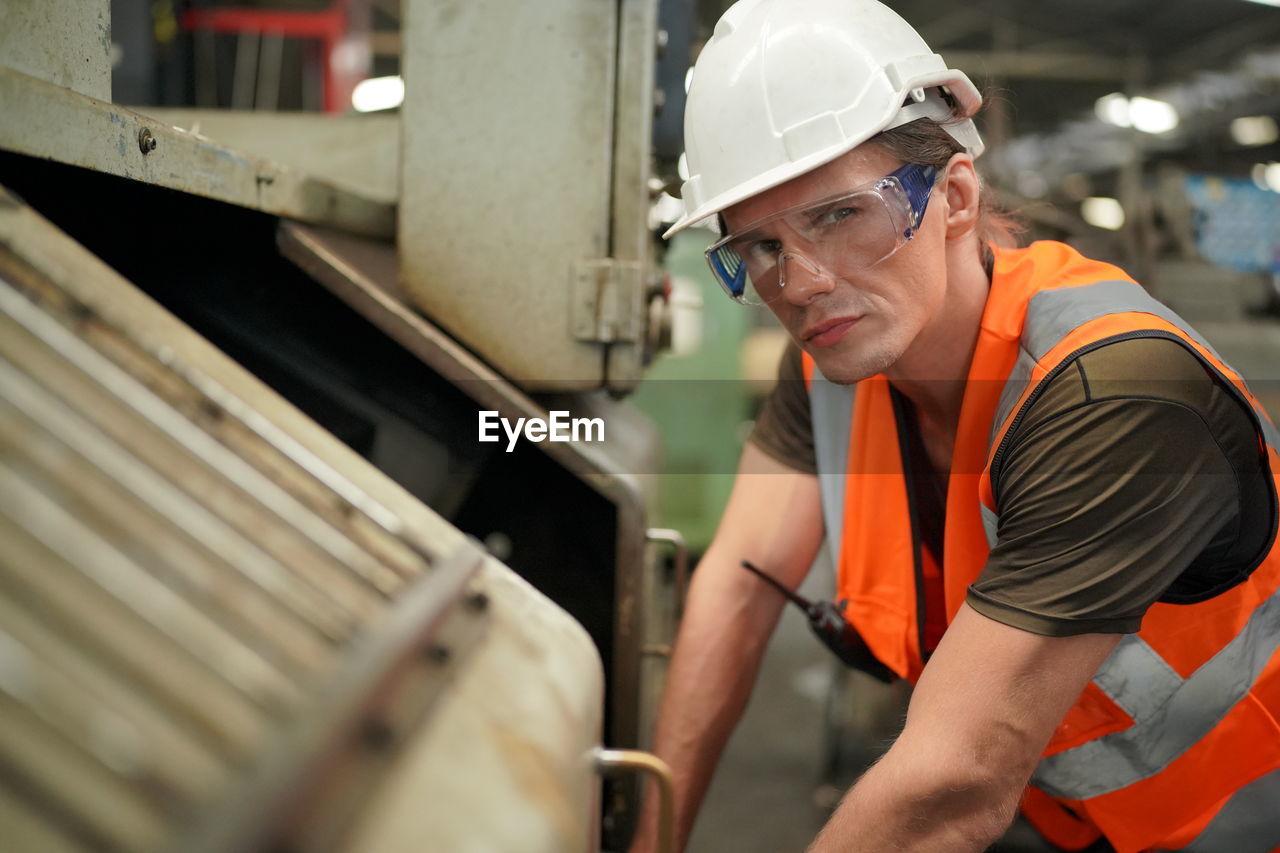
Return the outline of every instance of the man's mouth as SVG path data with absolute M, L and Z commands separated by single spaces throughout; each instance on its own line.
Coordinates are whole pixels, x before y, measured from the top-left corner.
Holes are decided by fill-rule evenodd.
M 860 316 L 846 316 L 825 321 L 806 328 L 802 334 L 802 342 L 817 347 L 825 347 L 833 345 L 843 338 L 848 331 L 860 320 Z

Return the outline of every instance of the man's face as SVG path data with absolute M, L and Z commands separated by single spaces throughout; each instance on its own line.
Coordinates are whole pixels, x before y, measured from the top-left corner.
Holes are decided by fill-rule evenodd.
M 809 244 L 783 222 L 768 226 L 777 233 L 766 235 L 782 244 L 779 251 L 793 253 L 786 263 L 786 283 L 778 297 L 768 305 L 799 345 L 813 357 L 825 377 L 837 383 L 851 383 L 891 369 L 912 347 L 926 347 L 932 334 L 944 330 L 941 309 L 946 289 L 946 265 L 941 221 L 945 208 L 940 184 L 933 193 L 923 223 L 914 238 L 890 257 L 868 268 L 846 263 L 831 246 Z M 835 161 L 729 208 L 723 215 L 731 232 L 789 208 L 874 182 L 903 165 L 878 146 L 866 144 Z

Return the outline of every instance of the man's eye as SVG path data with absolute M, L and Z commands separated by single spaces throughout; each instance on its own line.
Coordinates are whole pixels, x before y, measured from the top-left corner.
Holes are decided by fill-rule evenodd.
M 767 257 L 777 255 L 781 250 L 781 244 L 780 240 L 774 239 L 763 239 L 754 241 L 750 245 L 748 251 L 751 256 L 756 257 Z
M 819 222 L 824 225 L 832 225 L 837 224 L 859 213 L 858 208 L 847 206 L 833 208 L 825 213 Z

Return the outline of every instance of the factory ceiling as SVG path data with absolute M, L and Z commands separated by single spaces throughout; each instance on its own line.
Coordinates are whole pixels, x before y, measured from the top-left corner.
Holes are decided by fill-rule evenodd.
M 1120 89 L 1134 95 L 1189 80 L 1195 74 L 1213 70 L 1230 71 L 1245 54 L 1280 45 L 1280 8 L 1239 0 L 1051 0 L 1047 3 L 1009 0 L 974 0 L 961 4 L 931 0 L 894 0 L 889 4 L 916 26 L 933 48 L 976 79 L 998 89 L 1007 89 L 1017 98 L 1009 110 L 1010 132 L 1017 134 L 1050 130 L 1065 117 L 1090 113 L 1097 98 Z

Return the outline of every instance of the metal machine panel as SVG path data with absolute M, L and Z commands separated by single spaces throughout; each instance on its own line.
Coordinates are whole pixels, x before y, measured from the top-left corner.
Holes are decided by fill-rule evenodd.
M 624 0 L 620 4 L 621 36 L 618 47 L 618 91 L 614 145 L 611 253 L 615 261 L 634 265 L 642 277 L 628 294 L 632 302 L 624 308 L 638 317 L 646 317 L 650 291 L 643 277 L 653 268 L 654 236 L 648 224 L 652 192 L 650 182 L 653 178 L 651 157 L 655 104 L 655 70 L 658 39 L 657 4 L 651 0 Z M 608 386 L 615 391 L 630 391 L 638 383 L 654 349 L 657 329 L 642 326 L 641 334 L 631 340 L 618 340 L 610 345 L 607 372 Z
M 404 289 L 416 305 L 514 381 L 530 390 L 628 389 L 639 378 L 646 328 L 647 253 L 638 244 L 644 242 L 656 3 L 652 0 L 511 2 L 501 0 L 455 3 L 409 0 L 404 5 L 404 41 L 415 48 L 404 56 L 406 99 L 402 110 L 403 156 L 399 238 Z
M 390 114 L 342 115 L 305 112 L 279 112 L 213 109 L 163 108 L 143 106 L 138 111 L 170 125 L 202 136 L 230 149 L 285 164 L 305 174 L 322 177 L 339 189 L 375 201 L 391 205 L 397 203 L 400 190 L 400 137 L 399 116 Z
M 111 19 L 110 0 L 6 0 L 0 7 L 0 64 L 102 101 L 111 100 Z
M 416 853 L 427 850 L 473 853 L 520 851 L 524 853 L 558 853 L 595 850 L 597 815 L 581 806 L 597 797 L 592 761 L 600 737 L 598 708 L 604 687 L 594 649 L 582 643 L 580 628 L 556 609 L 527 605 L 531 601 L 545 602 L 517 576 L 506 572 L 490 577 L 487 588 L 504 626 L 470 657 L 435 708 L 432 721 L 405 744 L 404 757 L 382 785 L 381 794 L 359 818 L 345 846 L 350 853 Z M 498 701 L 494 689 L 504 683 L 506 696 Z M 546 773 L 561 783 L 548 785 Z
M 333 225 L 356 233 L 389 238 L 395 231 L 395 206 L 369 199 L 277 163 L 220 146 L 203 137 L 121 107 L 73 92 L 60 86 L 0 65 L 0 149 L 60 162 L 258 210 L 310 222 Z
M 24 850 L 335 850 L 456 849 L 507 849 L 504 823 L 476 820 L 475 802 L 519 814 L 525 851 L 592 850 L 599 794 L 593 761 L 601 730 L 602 668 L 590 638 L 571 618 L 15 198 L 0 190 L 0 541 L 0 814 L 7 846 Z M 414 785 L 444 792 L 457 785 L 470 810 L 409 794 Z
M 652 431 L 626 405 L 593 395 L 576 395 L 558 401 L 573 412 L 607 417 L 610 432 L 606 443 L 545 443 L 540 446 L 549 457 L 599 492 L 617 511 L 614 580 L 616 585 L 613 633 L 613 659 L 609 662 L 612 736 L 616 742 L 629 745 L 641 742 L 645 729 L 640 718 L 641 660 L 647 630 L 643 620 L 655 617 L 649 602 L 655 597 L 641 588 L 651 573 L 652 553 L 647 553 L 645 524 L 652 480 L 639 473 L 656 469 Z M 406 304 L 397 276 L 397 260 L 392 246 L 352 236 L 293 223 L 282 223 L 279 236 L 282 253 L 436 371 L 458 385 L 479 404 L 508 418 L 547 417 L 547 406 L 524 393 Z

